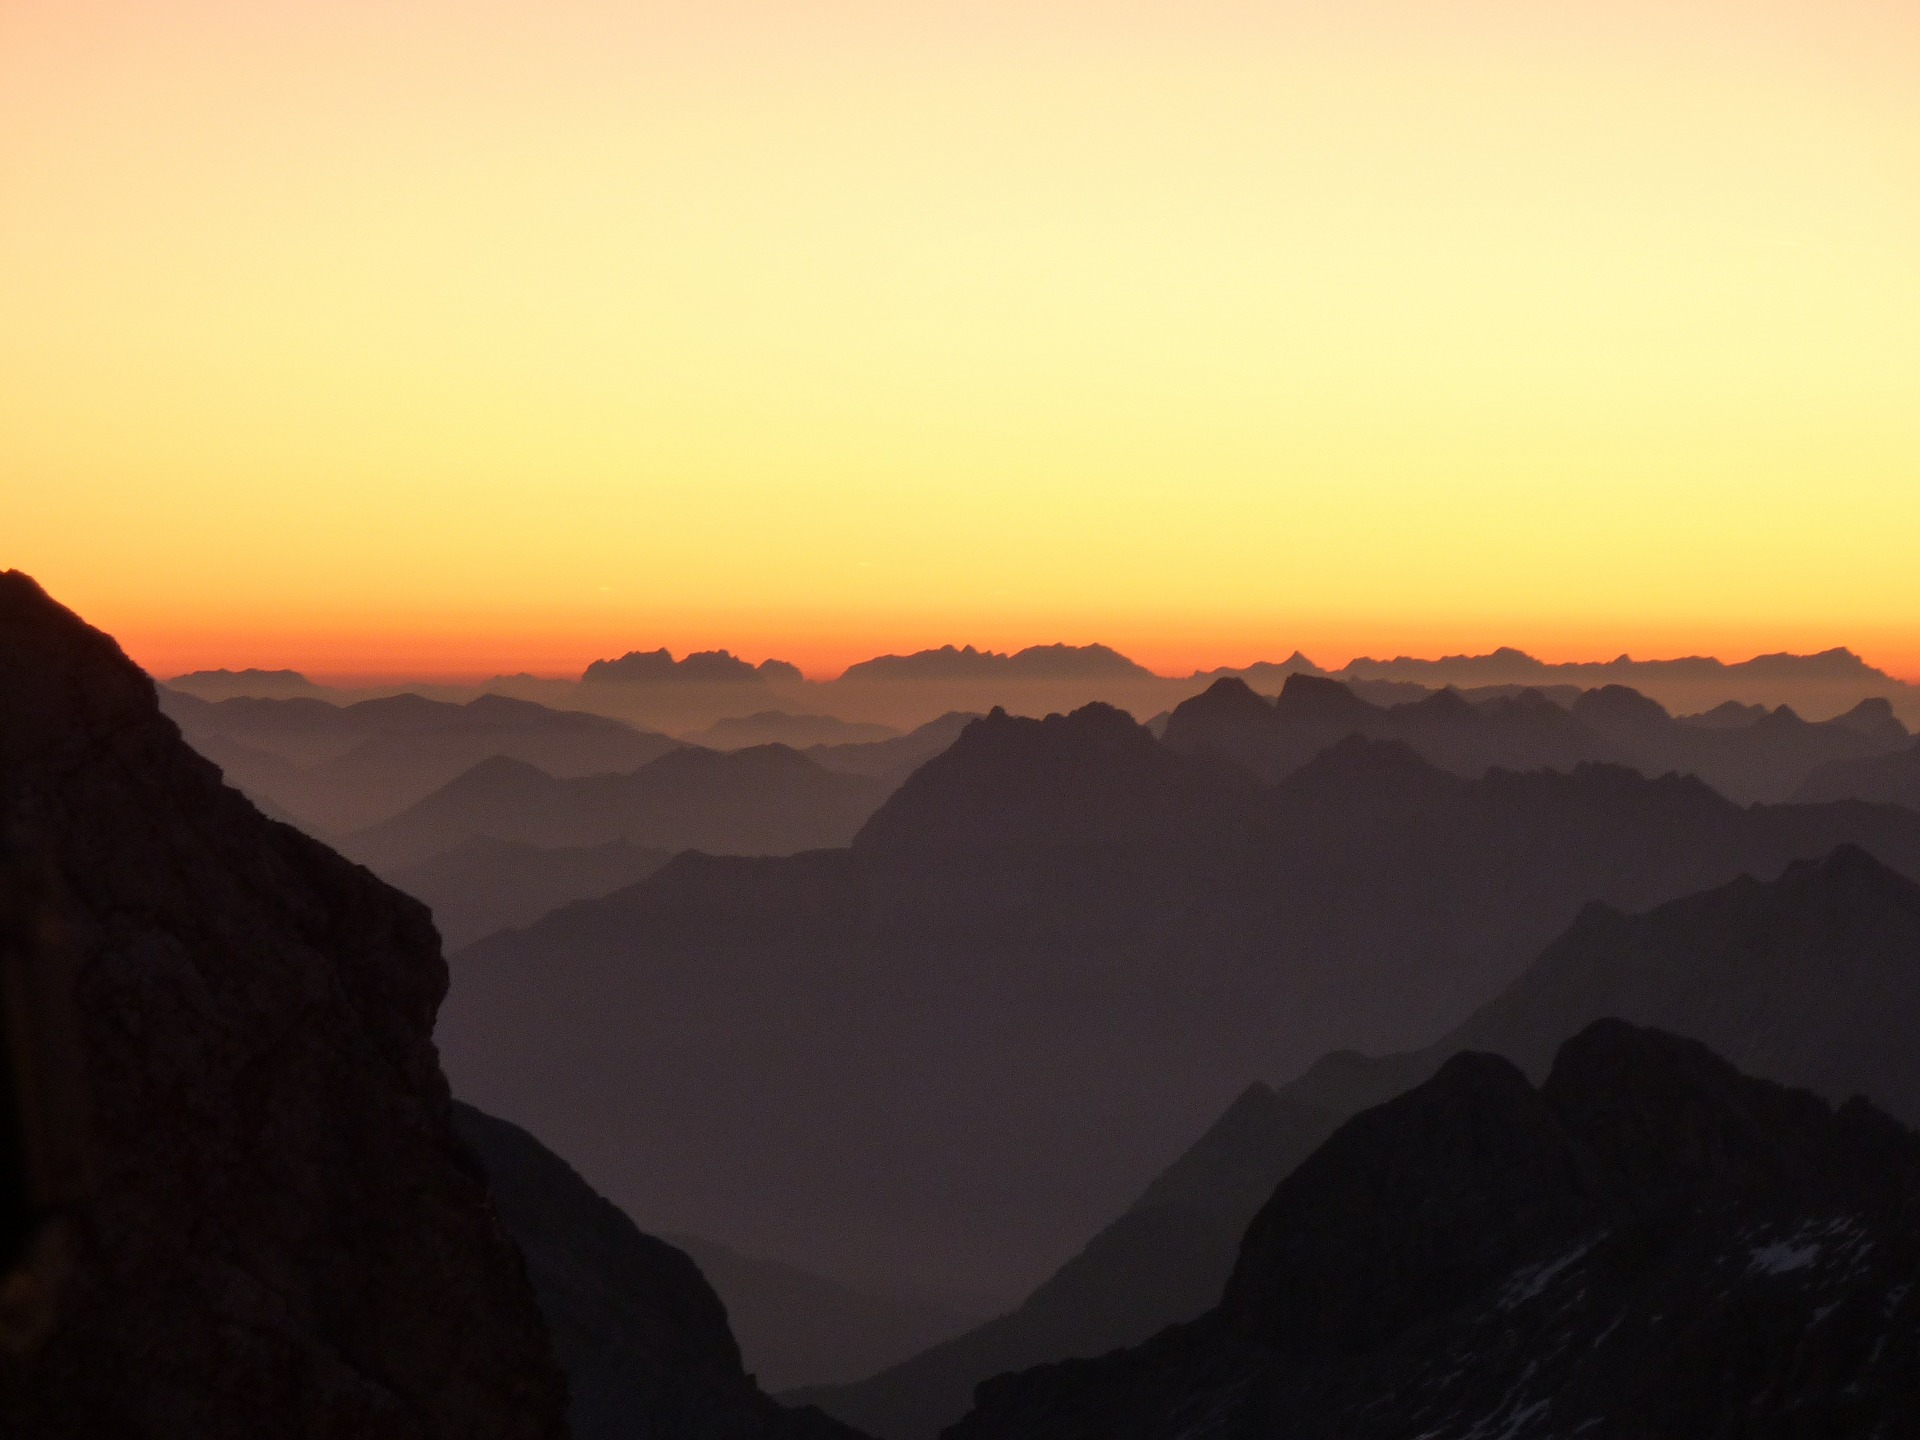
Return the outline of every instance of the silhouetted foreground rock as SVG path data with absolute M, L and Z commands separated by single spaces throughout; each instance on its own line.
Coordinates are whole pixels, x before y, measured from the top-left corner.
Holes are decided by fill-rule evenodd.
M 29 884 L 42 894 L 39 935 L 73 957 L 73 1035 L 96 1181 L 69 1216 L 71 1262 L 44 1337 L 0 1358 L 0 1435 L 44 1437 L 354 1437 L 358 1440 L 564 1436 L 564 1385 L 521 1263 L 452 1132 L 449 1097 L 429 1036 L 447 976 L 426 910 L 293 829 L 266 820 L 159 714 L 153 684 L 112 644 L 12 572 L 0 576 L 0 833 L 15 907 Z
M 981 1387 L 976 1411 L 948 1432 L 950 1440 L 1146 1440 L 1464 1437 L 1858 1437 L 1920 1434 L 1920 1138 L 1860 1100 L 1834 1111 L 1813 1095 L 1745 1077 L 1698 1044 L 1604 1020 L 1566 1044 L 1539 1091 L 1506 1059 L 1465 1052 L 1418 1089 L 1350 1121 L 1279 1187 L 1251 1226 L 1221 1307 L 1134 1350 L 998 1378 Z
M 520 1247 L 571 1387 L 571 1440 L 857 1440 L 857 1433 L 815 1410 L 788 1410 L 761 1393 L 745 1370 L 724 1307 L 693 1261 L 678 1248 L 644 1233 L 560 1159 L 522 1129 L 457 1103 L 455 1124 L 483 1161 L 499 1213 Z

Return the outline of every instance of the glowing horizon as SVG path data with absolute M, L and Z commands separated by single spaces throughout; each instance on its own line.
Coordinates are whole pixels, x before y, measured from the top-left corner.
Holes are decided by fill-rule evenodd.
M 82 0 L 0 14 L 0 566 L 25 569 L 157 673 L 256 666 L 328 676 L 577 673 L 589 659 L 661 645 L 791 659 L 816 678 L 885 650 L 1102 641 L 1165 674 L 1305 653 L 1332 669 L 1354 656 L 1526 650 L 1546 660 L 1849 649 L 1903 679 L 1920 671 L 1920 10 L 1903 0 L 1463 0 L 1291 4 L 716 0 L 712 5 Z

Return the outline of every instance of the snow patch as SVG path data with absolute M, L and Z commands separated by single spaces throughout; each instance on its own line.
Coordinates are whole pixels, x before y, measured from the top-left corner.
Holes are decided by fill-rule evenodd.
M 1816 1240 L 1797 1245 L 1790 1241 L 1778 1241 L 1752 1249 L 1749 1274 L 1781 1275 L 1810 1267 L 1818 1260 L 1823 1246 Z

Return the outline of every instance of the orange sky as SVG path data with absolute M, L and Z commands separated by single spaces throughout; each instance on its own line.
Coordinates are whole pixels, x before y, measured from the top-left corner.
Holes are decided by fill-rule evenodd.
M 583 3 L 0 0 L 0 564 L 27 569 L 158 671 L 252 663 L 325 673 L 563 671 L 632 647 L 726 647 L 827 672 L 882 649 L 1101 639 L 1169 672 L 1306 650 L 1317 659 L 1521 646 L 1553 659 L 1851 646 L 1901 675 L 1920 669 L 1920 9 L 1908 0 L 1350 0 L 1346 3 L 836 0 Z

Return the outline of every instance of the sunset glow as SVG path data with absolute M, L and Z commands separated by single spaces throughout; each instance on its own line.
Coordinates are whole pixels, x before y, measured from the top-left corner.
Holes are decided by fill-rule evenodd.
M 565 672 L 630 647 L 727 648 L 825 673 L 884 649 L 1102 640 L 1165 672 L 1306 652 L 1319 660 L 1521 646 L 1550 659 L 1852 647 L 1895 673 L 1920 679 L 1920 15 L 1910 0 L 1467 0 L 1305 4 L 718 0 L 702 5 L 417 0 L 12 4 L 0 8 L 0 562 L 27 570 L 159 673 L 216 665 L 292 666 L 323 674 Z

